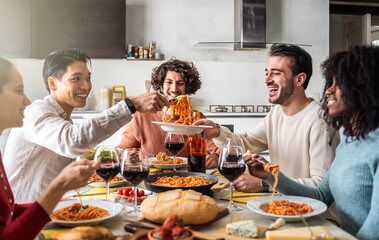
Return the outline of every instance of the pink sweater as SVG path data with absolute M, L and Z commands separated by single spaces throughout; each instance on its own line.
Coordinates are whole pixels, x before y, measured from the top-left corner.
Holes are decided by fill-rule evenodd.
M 122 135 L 122 138 L 119 147 L 124 148 L 140 147 L 149 153 L 154 154 L 161 152 L 165 152 L 169 155 L 173 155 L 164 147 L 164 142 L 166 134 L 159 125 L 152 123 L 152 121 L 162 122 L 163 111 L 160 111 L 156 113 L 141 113 L 137 112 L 133 115 L 133 119 L 126 125 L 125 130 Z M 215 152 L 219 154 L 220 150 L 213 142 L 212 140 L 206 140 L 206 148 L 211 154 L 215 153 Z M 177 156 L 183 157 L 187 157 L 188 154 L 186 145 L 187 147 L 188 136 L 183 136 L 185 141 L 185 147 Z M 201 114 L 204 119 L 206 117 L 202 114 Z

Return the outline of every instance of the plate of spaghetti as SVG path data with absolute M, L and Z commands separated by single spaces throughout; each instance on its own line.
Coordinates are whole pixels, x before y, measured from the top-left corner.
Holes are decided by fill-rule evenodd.
M 87 181 L 91 183 L 87 184 L 92 187 L 106 187 L 106 184 L 104 180 L 103 180 L 95 174 L 93 174 L 89 180 Z M 119 174 L 110 180 L 109 185 L 110 187 L 114 187 L 127 184 L 127 181 L 122 177 Z
M 148 176 L 145 180 L 145 185 L 148 190 L 155 192 L 160 192 L 172 190 L 179 188 L 185 190 L 191 189 L 202 193 L 210 196 L 214 194 L 212 193 L 211 187 L 218 182 L 218 178 L 215 176 L 203 173 L 193 172 L 170 172 L 166 173 L 160 173 Z
M 152 122 L 161 126 L 162 130 L 164 130 L 164 131 L 176 134 L 189 135 L 193 135 L 201 133 L 204 129 L 210 128 L 214 128 L 212 126 L 202 125 L 197 126 L 189 125 L 184 125 L 172 123 L 167 123 L 152 121 Z
M 154 167 L 160 169 L 174 169 L 174 165 L 177 169 L 187 165 L 187 158 L 180 157 L 176 157 L 175 161 L 175 165 L 173 162 L 174 162 L 174 158 L 173 156 L 169 156 L 164 152 L 160 152 L 155 156 L 157 157 L 150 158 L 148 159 L 149 163 L 150 164 Z
M 170 108 L 164 107 L 164 113 L 162 117 L 162 122 L 153 121 L 153 123 L 160 125 L 164 131 L 176 134 L 189 135 L 193 135 L 201 133 L 204 129 L 209 128 L 214 128 L 211 126 L 202 125 L 198 126 L 193 126 L 192 123 L 198 120 L 202 117 L 200 112 L 193 111 L 190 97 L 187 95 L 181 95 L 175 98 L 176 102 L 175 104 L 170 105 Z M 170 113 L 168 116 L 168 110 Z
M 108 201 L 94 200 L 85 200 L 83 199 L 81 204 L 79 200 L 72 200 L 60 202 L 58 204 L 50 216 L 53 222 L 59 225 L 67 227 L 72 227 L 84 225 L 95 225 L 107 220 L 116 216 L 121 212 L 123 208 L 121 204 Z
M 323 213 L 327 210 L 326 204 L 318 200 L 310 198 L 298 196 L 293 196 L 286 195 L 282 196 L 274 196 L 271 202 L 271 196 L 253 199 L 247 203 L 247 207 L 251 210 L 261 215 L 265 216 L 269 218 L 274 219 L 281 217 L 290 222 L 297 221 L 301 221 L 301 220 L 296 211 L 296 208 L 302 212 L 304 218 L 307 218 L 319 215 Z

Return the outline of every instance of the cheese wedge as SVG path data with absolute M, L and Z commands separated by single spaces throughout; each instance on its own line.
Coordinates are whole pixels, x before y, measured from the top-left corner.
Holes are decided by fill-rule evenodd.
M 232 235 L 240 236 L 245 237 L 257 237 L 258 231 L 254 221 L 252 220 L 249 220 L 245 221 L 241 221 L 230 223 L 226 225 L 226 233 Z
M 311 235 L 308 228 L 304 227 L 300 228 L 284 229 L 279 230 L 269 231 L 266 232 L 266 240 L 309 240 L 311 239 Z M 313 226 L 311 227 L 310 227 L 315 237 L 316 236 L 325 236 L 325 238 L 314 238 L 317 239 L 333 240 L 335 238 L 334 237 L 326 227 L 322 226 Z

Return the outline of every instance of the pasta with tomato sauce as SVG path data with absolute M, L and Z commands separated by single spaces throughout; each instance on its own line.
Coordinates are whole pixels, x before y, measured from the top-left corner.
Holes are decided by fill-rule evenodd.
M 313 209 L 308 205 L 304 203 L 299 203 L 289 202 L 288 200 L 274 201 L 273 200 L 273 199 L 276 189 L 278 182 L 279 169 L 279 165 L 277 164 L 266 163 L 264 167 L 264 170 L 269 173 L 270 173 L 274 176 L 275 180 L 273 187 L 273 192 L 271 196 L 271 201 L 266 204 L 268 205 L 261 206 L 261 209 L 266 212 L 271 214 L 280 215 L 291 216 L 298 215 L 297 209 L 303 214 L 307 214 L 313 212 Z M 252 154 L 249 150 L 247 154 Z

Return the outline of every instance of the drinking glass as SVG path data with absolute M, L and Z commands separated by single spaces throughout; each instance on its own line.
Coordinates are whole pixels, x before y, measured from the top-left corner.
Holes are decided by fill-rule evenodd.
M 243 153 L 242 147 L 238 146 L 232 146 L 228 145 L 223 148 L 223 150 L 219 158 L 218 170 L 225 178 L 229 180 L 230 184 L 230 200 L 228 206 L 229 212 L 239 211 L 243 209 L 235 205 L 233 201 L 233 189 L 232 182 L 244 173 L 246 167 L 244 161 L 242 157 Z
M 134 207 L 133 211 L 125 212 L 128 217 L 135 218 L 141 218 L 142 214 L 137 207 L 138 196 L 137 185 L 141 183 L 145 179 L 146 179 L 149 174 L 149 170 L 148 157 L 147 153 L 141 149 L 137 148 L 132 148 L 124 150 L 121 156 L 121 160 L 120 173 L 127 181 L 133 185 L 134 199 Z
M 118 174 L 120 170 L 119 151 L 121 151 L 121 149 L 115 147 L 109 146 L 102 146 L 98 147 L 95 153 L 94 160 L 96 162 L 100 162 L 100 164 L 99 168 L 95 170 L 95 172 L 99 177 L 105 181 L 106 185 L 106 199 L 108 202 L 109 198 L 109 181 Z
M 173 171 L 177 172 L 176 171 L 176 155 L 180 152 L 181 152 L 184 147 L 184 140 L 183 136 L 184 135 L 167 132 L 165 139 L 165 148 L 169 151 L 174 155 L 173 164 Z

